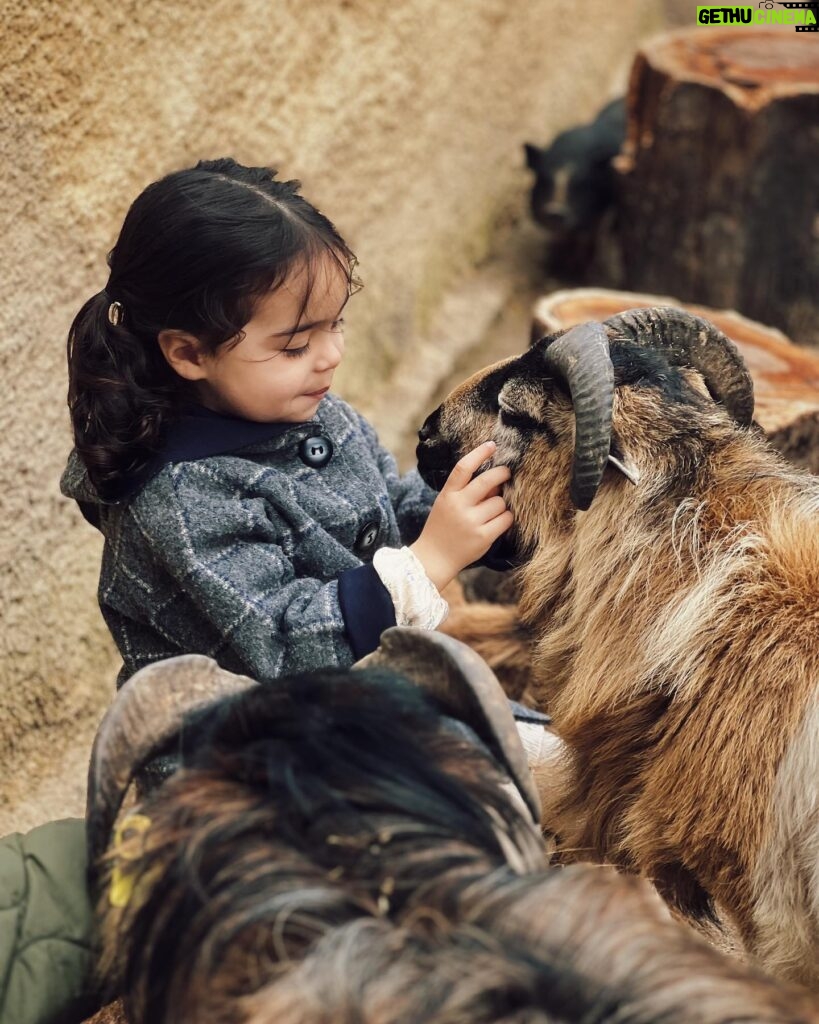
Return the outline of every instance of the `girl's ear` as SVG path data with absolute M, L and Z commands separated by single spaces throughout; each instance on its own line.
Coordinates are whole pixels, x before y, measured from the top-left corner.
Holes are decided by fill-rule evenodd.
M 158 343 L 167 362 L 176 373 L 187 380 L 202 380 L 208 377 L 211 356 L 198 338 L 186 332 L 173 330 L 162 330 L 158 335 Z

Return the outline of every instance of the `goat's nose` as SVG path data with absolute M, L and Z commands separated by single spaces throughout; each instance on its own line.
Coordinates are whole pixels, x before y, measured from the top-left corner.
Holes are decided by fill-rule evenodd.
M 438 422 L 440 418 L 439 410 L 436 410 L 428 416 L 419 430 L 418 435 L 419 441 L 424 442 L 431 440 L 438 434 Z
M 570 214 L 570 207 L 564 202 L 558 202 L 554 201 L 545 204 L 542 208 L 542 213 L 547 217 L 564 220 Z

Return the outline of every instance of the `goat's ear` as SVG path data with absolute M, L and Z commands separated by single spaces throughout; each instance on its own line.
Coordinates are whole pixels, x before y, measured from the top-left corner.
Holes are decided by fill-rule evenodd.
M 526 161 L 526 166 L 532 171 L 537 172 L 539 168 L 541 151 L 538 147 L 528 142 L 524 144 L 524 149 Z
M 527 375 L 508 380 L 498 393 L 499 421 L 502 426 L 514 428 L 524 435 L 537 432 L 546 434 L 551 444 L 569 436 L 574 415 L 571 402 L 571 395 L 564 381 L 556 379 L 547 381 L 540 377 L 531 377 Z
M 459 641 L 438 632 L 406 627 L 393 627 L 384 632 L 378 649 L 356 664 L 356 668 L 384 667 L 404 675 L 423 690 L 431 694 L 441 706 L 444 713 L 469 725 L 501 764 L 520 792 L 535 822 L 540 821 L 540 803 L 508 700 L 492 670 L 471 648 Z
M 548 416 L 548 398 L 542 380 L 521 376 L 506 381 L 498 394 L 498 402 L 501 422 L 521 427 L 530 426 L 534 427 L 546 421 Z

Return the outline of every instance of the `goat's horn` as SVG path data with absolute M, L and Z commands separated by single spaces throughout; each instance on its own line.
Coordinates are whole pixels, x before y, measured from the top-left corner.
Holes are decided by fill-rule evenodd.
M 580 510 L 587 510 L 597 491 L 605 469 L 611 441 L 612 408 L 614 391 L 614 374 L 609 352 L 608 335 L 602 323 L 588 322 L 572 328 L 548 343 L 543 357 L 549 371 L 562 378 L 569 387 L 575 414 L 575 444 L 570 495 L 573 503 Z
M 530 773 L 527 760 L 508 701 L 496 677 L 484 660 L 465 644 L 439 632 L 407 627 L 391 627 L 382 634 L 378 649 L 357 663 L 354 668 L 384 667 L 402 674 L 436 699 L 446 713 L 470 726 L 503 766 L 521 794 L 535 822 L 540 821 L 540 801 Z
M 135 774 L 177 736 L 187 714 L 225 696 L 241 692 L 257 684 L 254 680 L 222 670 L 213 659 L 200 655 L 182 655 L 140 669 L 121 689 L 105 715 L 97 732 L 91 754 L 87 795 L 86 824 L 90 863 L 93 867 L 108 845 L 112 829 L 129 785 Z
M 723 404 L 735 421 L 744 427 L 750 426 L 753 418 L 754 400 L 752 379 L 736 346 L 713 324 L 684 310 L 673 307 L 653 307 L 628 310 L 604 321 L 610 341 L 630 341 L 643 347 L 661 350 L 674 365 L 694 368 L 702 374 L 707 388 L 714 400 Z

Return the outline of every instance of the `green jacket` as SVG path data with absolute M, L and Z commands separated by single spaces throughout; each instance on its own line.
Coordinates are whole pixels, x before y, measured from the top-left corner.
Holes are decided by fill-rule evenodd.
M 86 884 L 85 821 L 78 819 L 68 819 L 44 824 L 25 835 L 13 834 L 0 840 L 0 1024 L 74 1024 L 94 1012 L 98 1005 L 91 993 L 92 947 L 91 938 L 92 912 Z

